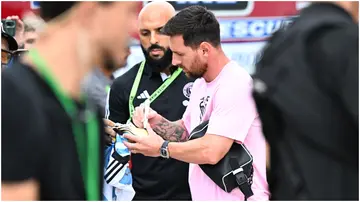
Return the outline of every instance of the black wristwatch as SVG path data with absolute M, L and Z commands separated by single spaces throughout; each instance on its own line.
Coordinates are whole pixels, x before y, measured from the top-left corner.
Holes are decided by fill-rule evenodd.
M 169 154 L 168 147 L 169 141 L 165 140 L 160 149 L 160 155 L 161 157 L 169 159 L 167 158 L 169 158 Z

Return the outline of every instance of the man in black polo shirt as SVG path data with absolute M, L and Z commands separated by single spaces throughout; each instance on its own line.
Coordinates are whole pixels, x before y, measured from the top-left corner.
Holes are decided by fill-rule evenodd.
M 177 120 L 181 118 L 186 108 L 190 94 L 193 80 L 188 79 L 184 73 L 177 67 L 171 65 L 172 57 L 172 53 L 169 47 L 169 37 L 160 34 L 160 30 L 175 13 L 174 9 L 168 2 L 153 2 L 146 5 L 139 14 L 139 26 L 141 46 L 146 59 L 145 63 L 142 62 L 136 65 L 126 73 L 116 79 L 111 87 L 109 99 L 109 110 L 106 117 L 115 122 L 124 123 L 130 118 L 129 103 L 135 107 L 140 105 L 163 85 L 167 85 L 167 82 L 173 80 L 161 94 L 151 103 L 151 107 L 163 116 L 170 120 Z M 188 184 L 188 164 L 172 159 L 167 159 L 146 157 L 140 154 L 131 155 L 133 182 L 133 186 L 136 192 L 134 200 L 191 200 L 190 192 Z M 137 81 L 136 77 L 143 67 L 143 72 L 140 76 L 138 88 L 136 85 Z M 130 97 L 132 88 L 136 90 Z M 133 101 L 128 99 L 133 96 Z
M 263 130 L 270 147 L 270 169 L 268 177 L 272 200 L 359 200 L 359 118 L 358 109 L 359 61 L 358 2 L 337 1 L 339 2 L 317 2 L 304 9 L 292 25 L 276 33 L 271 39 L 263 54 L 262 58 L 257 65 L 254 83 L 254 96 L 263 126 Z
M 80 95 L 80 84 L 85 75 L 95 67 L 104 64 L 105 55 L 117 65 L 123 53 L 118 51 L 118 47 L 124 46 L 128 40 L 128 32 L 133 31 L 136 18 L 137 3 L 128 2 L 40 2 L 41 16 L 48 21 L 47 27 L 38 40 L 33 49 L 11 68 L 7 69 L 2 72 L 1 86 L 2 90 L 2 129 L 1 190 L 2 200 L 101 200 L 103 176 L 102 154 L 103 148 L 103 127 L 101 116 L 97 114 L 95 107 Z M 98 24 L 107 27 L 112 27 L 104 35 Z

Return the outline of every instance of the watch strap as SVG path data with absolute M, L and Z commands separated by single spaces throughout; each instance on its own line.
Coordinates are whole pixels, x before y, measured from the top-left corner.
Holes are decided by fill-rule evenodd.
M 168 147 L 169 141 L 165 140 L 162 145 L 161 148 L 162 149 L 167 149 Z
M 160 155 L 164 158 L 169 158 L 169 154 L 168 147 L 169 141 L 165 140 L 162 145 L 160 149 Z M 165 150 L 166 154 L 162 152 L 164 152 Z

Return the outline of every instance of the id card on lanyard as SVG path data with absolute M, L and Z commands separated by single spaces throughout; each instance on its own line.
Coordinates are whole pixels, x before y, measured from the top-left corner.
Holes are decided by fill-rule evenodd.
M 147 61 L 143 60 L 141 64 L 137 74 L 135 78 L 135 80 L 130 93 L 129 100 L 129 112 L 130 116 L 128 120 L 128 122 L 132 120 L 131 119 L 135 110 L 133 103 L 135 97 L 138 89 L 143 72 L 145 66 L 145 62 Z M 151 103 L 163 93 L 177 77 L 181 74 L 182 70 L 183 69 L 179 68 L 171 75 L 171 77 L 166 80 L 148 99 L 150 100 L 150 104 Z

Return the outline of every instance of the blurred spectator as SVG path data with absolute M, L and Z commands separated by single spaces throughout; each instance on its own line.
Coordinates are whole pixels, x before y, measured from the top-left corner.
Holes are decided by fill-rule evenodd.
M 107 95 L 114 78 L 113 73 L 117 70 L 127 65 L 127 59 L 130 54 L 130 49 L 128 45 L 124 48 L 119 50 L 119 51 L 123 52 L 122 59 L 118 66 L 110 65 L 104 65 L 104 66 L 100 68 L 96 68 L 93 72 L 86 77 L 83 84 L 83 90 L 93 102 L 99 105 L 101 109 L 101 112 L 105 114 L 105 108 Z
M 44 29 L 45 25 L 45 22 L 38 16 L 31 12 L 30 12 L 25 15 L 24 16 L 23 21 L 25 25 L 24 36 L 24 49 L 30 49 L 35 42 L 38 37 L 39 32 L 40 32 Z
M 317 2 L 304 9 L 292 25 L 274 35 L 265 49 L 254 76 L 254 95 L 259 113 L 263 124 L 263 130 L 270 147 L 270 169 L 268 177 L 272 200 L 358 200 L 359 194 L 359 146 L 358 87 L 359 63 L 358 2 L 338 1 L 340 2 Z
M 2 47 L 2 69 L 6 67 L 11 67 L 12 63 L 14 63 L 23 53 L 27 52 L 24 48 L 25 35 L 24 30 L 24 24 L 22 20 L 17 16 L 9 16 L 5 19 L 8 20 L 12 20 L 16 22 L 15 34 L 13 38 L 9 33 L 6 33 L 6 31 L 2 26 L 2 37 L 4 34 L 4 38 L 9 41 L 8 42 L 9 46 L 9 50 L 3 49 Z M 14 39 L 17 45 L 15 47 L 14 44 Z
M 16 41 L 12 36 L 5 32 L 4 28 L 3 30 L 3 26 L 1 23 L 1 65 L 2 69 L 7 67 L 11 60 L 13 56 L 13 51 L 17 50 L 18 49 L 18 45 Z
M 23 49 L 24 47 L 24 25 L 23 21 L 18 17 L 20 16 L 9 16 L 5 19 L 10 20 L 14 20 L 16 24 L 15 36 L 13 37 L 16 39 L 18 46 L 19 49 Z
M 38 36 L 36 32 L 35 28 L 34 28 L 30 25 L 25 24 L 25 44 L 24 48 L 26 49 L 30 49 L 33 43 L 34 43 Z

